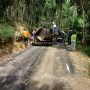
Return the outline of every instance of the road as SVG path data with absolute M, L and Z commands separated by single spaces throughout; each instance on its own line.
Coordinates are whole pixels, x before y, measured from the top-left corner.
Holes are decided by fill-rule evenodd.
M 31 46 L 27 48 L 27 49 L 14 55 L 10 56 L 4 60 L 0 64 L 0 90 L 90 90 L 90 80 L 84 76 L 82 71 L 78 69 L 77 68 L 78 64 L 74 62 L 78 61 L 76 62 L 80 61 L 79 58 L 77 58 L 73 57 L 72 52 L 68 50 L 61 44 L 56 44 L 58 45 L 46 46 Z

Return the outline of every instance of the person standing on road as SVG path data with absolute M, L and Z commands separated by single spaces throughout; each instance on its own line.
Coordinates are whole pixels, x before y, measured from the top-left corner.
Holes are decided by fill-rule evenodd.
M 71 39 L 71 46 L 72 50 L 75 50 L 76 48 L 76 40 L 77 36 L 74 32 L 74 34 L 72 34 Z
M 23 41 L 26 48 L 28 46 L 28 42 L 30 35 L 27 29 L 25 28 L 23 32 L 22 31 Z
M 67 35 L 67 39 L 68 45 L 71 45 L 71 41 L 72 31 L 71 29 L 68 29 Z
M 35 41 L 35 35 L 36 31 L 34 30 L 33 29 L 31 36 L 32 34 L 32 42 L 31 43 Z
M 62 42 L 65 46 L 66 37 L 67 39 L 67 34 L 63 31 L 61 31 Z

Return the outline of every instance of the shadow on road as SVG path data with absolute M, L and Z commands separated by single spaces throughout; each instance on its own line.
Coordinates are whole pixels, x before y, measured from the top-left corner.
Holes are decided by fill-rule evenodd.
M 72 51 L 71 46 L 67 44 L 64 44 L 60 42 L 57 43 L 57 44 L 50 46 L 58 49 L 66 49 L 68 51 Z
M 51 85 L 45 84 L 41 86 L 38 86 L 38 82 L 34 82 L 31 84 L 30 85 L 29 89 L 25 89 L 28 90 L 71 90 L 69 85 L 69 87 L 66 86 L 67 84 L 63 82 L 54 82 L 53 85 L 49 86 Z M 66 84 L 66 85 L 65 86 L 65 84 Z
M 66 44 L 64 44 L 60 42 L 56 43 L 58 44 L 32 44 L 32 46 L 43 46 L 54 47 L 60 49 L 66 49 L 68 51 L 72 51 L 71 46 Z

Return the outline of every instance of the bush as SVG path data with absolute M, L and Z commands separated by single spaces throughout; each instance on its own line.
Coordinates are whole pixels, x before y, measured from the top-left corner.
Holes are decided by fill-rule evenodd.
M 89 46 L 84 46 L 80 43 L 78 43 L 77 46 L 77 50 L 81 51 L 82 52 L 90 57 L 90 46 L 88 45 Z
M 9 24 L 0 24 L 0 42 L 4 42 L 8 40 L 9 39 L 13 39 L 15 35 L 15 31 L 13 27 L 8 25 Z
M 85 36 L 85 41 L 86 45 L 90 45 L 90 35 L 89 34 Z
M 89 56 L 90 56 L 90 46 L 86 46 L 83 50 L 83 52 Z

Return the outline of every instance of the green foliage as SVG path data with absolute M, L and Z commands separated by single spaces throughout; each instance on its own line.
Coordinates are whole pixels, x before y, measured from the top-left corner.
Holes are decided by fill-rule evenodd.
M 89 56 L 90 56 L 90 46 L 86 46 L 83 50 L 83 52 Z
M 68 27 L 69 28 L 72 28 L 76 19 L 78 15 L 77 10 L 77 6 L 76 5 L 72 5 L 71 7 L 70 2 L 70 0 L 66 0 L 62 5 L 62 6 L 61 10 L 60 8 L 57 8 L 56 18 L 59 25 L 62 30 L 66 31 Z
M 0 24 L 0 38 L 1 42 L 4 42 L 11 38 L 14 38 L 15 33 L 14 28 L 6 24 Z
M 45 15 L 46 20 L 50 21 L 54 21 L 53 20 L 55 16 L 56 9 L 56 5 L 55 0 L 46 0 L 44 12 L 44 17 Z
M 90 45 L 90 35 L 88 33 L 85 37 L 85 41 L 86 45 Z
M 76 20 L 74 20 L 72 28 L 77 29 L 75 30 L 80 31 L 84 28 L 88 27 L 89 24 L 88 23 L 86 18 L 84 19 L 83 20 L 82 16 L 78 16 L 78 17 L 74 19 Z
M 55 0 L 55 1 L 58 6 L 62 6 L 62 3 L 64 3 L 64 0 Z
M 3 17 L 7 7 L 13 4 L 13 0 L 0 0 L 0 19 Z

